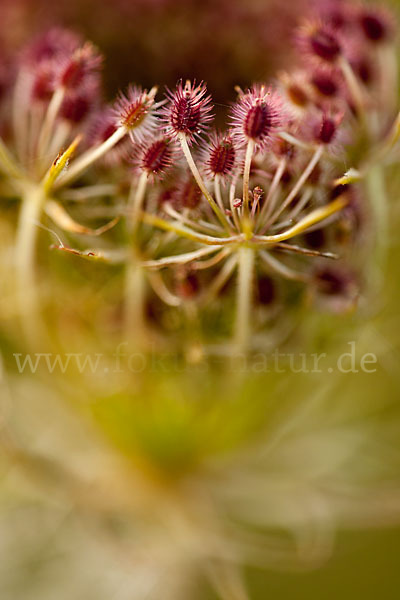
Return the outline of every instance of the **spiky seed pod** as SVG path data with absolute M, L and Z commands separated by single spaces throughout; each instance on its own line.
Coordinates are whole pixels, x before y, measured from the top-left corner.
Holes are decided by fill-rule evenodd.
M 64 63 L 60 68 L 59 79 L 60 85 L 70 90 L 74 90 L 89 82 L 91 78 L 98 73 L 102 64 L 102 57 L 91 43 L 86 43 L 85 45 L 74 52 Z
M 282 72 L 277 75 L 280 82 L 282 91 L 287 101 L 296 113 L 301 113 L 309 106 L 311 99 L 312 91 L 303 70 L 299 70 L 288 73 L 289 72 Z
M 96 111 L 91 121 L 88 131 L 88 141 L 91 146 L 95 146 L 104 142 L 114 134 L 117 128 L 115 117 L 115 112 L 112 107 L 106 106 Z M 104 163 L 110 166 L 116 165 L 129 158 L 132 146 L 131 141 L 126 137 L 121 140 L 110 150 L 106 154 L 103 159 Z
M 255 147 L 260 150 L 266 148 L 272 141 L 277 132 L 286 119 L 286 115 L 282 99 L 278 93 L 262 85 L 255 85 L 246 93 L 240 95 L 237 101 L 233 106 L 231 113 L 231 123 L 234 138 L 239 145 L 246 145 L 250 139 L 255 143 Z
M 177 205 L 185 208 L 194 209 L 198 207 L 201 202 L 202 197 L 202 193 L 197 184 L 192 176 L 189 176 L 186 181 L 181 182 L 177 187 L 174 194 L 174 198 L 173 202 Z
M 135 168 L 143 172 L 144 170 L 152 179 L 162 179 L 167 171 L 172 167 L 176 153 L 176 149 L 174 143 L 170 138 L 163 136 L 155 140 L 141 145 L 137 150 L 132 158 L 132 162 Z
M 143 89 L 139 86 L 134 86 L 130 85 L 128 89 L 126 95 L 121 92 L 114 106 L 114 115 L 116 120 L 117 126 L 122 126 L 127 128 L 132 141 L 143 143 L 150 134 L 156 129 L 157 123 L 157 109 L 162 103 L 154 103 L 155 90 L 148 91 Z
M 386 42 L 392 38 L 393 34 L 393 26 L 391 18 L 384 10 L 380 10 L 376 8 L 363 7 L 358 18 L 361 29 L 365 37 L 369 42 L 376 43 L 381 43 Z
M 55 86 L 55 77 L 53 65 L 47 61 L 37 66 L 33 75 L 33 79 L 31 89 L 31 96 L 33 101 L 42 102 L 49 102 L 54 92 Z
M 342 49 L 337 32 L 334 28 L 322 23 L 316 22 L 307 22 L 298 30 L 297 39 L 299 49 L 304 53 L 305 57 L 321 63 L 326 63 L 330 64 L 335 63 L 342 53 Z
M 338 73 L 338 72 L 331 68 L 320 66 L 313 71 L 310 77 L 310 82 L 314 89 L 322 96 L 326 98 L 334 98 L 340 95 L 342 89 L 342 82 Z
M 59 60 L 70 56 L 79 48 L 81 41 L 79 36 L 69 30 L 58 28 L 53 28 L 45 33 L 40 35 L 30 44 L 26 47 L 21 57 L 23 65 L 35 66 L 47 61 Z
M 218 176 L 224 180 L 232 175 L 238 166 L 239 160 L 239 153 L 236 147 L 233 139 L 230 134 L 215 133 L 210 136 L 208 145 L 204 149 L 202 153 L 202 157 L 204 164 L 204 170 L 207 176 L 211 178 Z
M 314 142 L 325 145 L 329 145 L 336 141 L 339 127 L 343 117 L 342 114 L 332 115 L 324 111 L 321 116 L 310 119 L 309 124 L 310 130 L 309 135 Z
M 203 133 L 207 130 L 208 125 L 213 118 L 212 111 L 213 107 L 211 101 L 211 96 L 207 94 L 207 86 L 201 81 L 197 86 L 195 81 L 188 81 L 184 84 L 179 80 L 175 91 L 172 91 L 167 88 L 166 96 L 168 100 L 168 104 L 162 109 L 162 118 L 165 128 L 165 133 L 170 137 L 176 137 L 180 134 L 185 134 L 187 141 L 191 144 Z
M 89 89 L 83 90 L 68 94 L 63 101 L 60 111 L 60 115 L 63 119 L 72 123 L 73 124 L 78 124 L 83 122 L 89 116 L 91 111 L 93 108 L 93 94 Z

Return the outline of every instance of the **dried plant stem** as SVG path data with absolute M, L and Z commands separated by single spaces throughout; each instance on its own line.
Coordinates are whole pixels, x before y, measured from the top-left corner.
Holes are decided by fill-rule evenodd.
M 179 136 L 179 140 L 181 144 L 182 149 L 191 171 L 196 182 L 218 219 L 223 227 L 229 232 L 230 230 L 228 222 L 223 213 L 207 189 L 192 156 L 187 140 L 185 135 L 181 133 Z
M 249 348 L 251 335 L 251 313 L 252 307 L 253 285 L 254 271 L 255 253 L 252 248 L 245 246 L 241 246 L 238 250 L 238 269 L 237 292 L 236 318 L 235 325 L 235 354 L 247 353 Z

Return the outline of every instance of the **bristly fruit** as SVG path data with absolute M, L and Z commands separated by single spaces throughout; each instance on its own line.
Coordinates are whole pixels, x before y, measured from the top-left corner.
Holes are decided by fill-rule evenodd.
M 283 106 L 283 102 L 278 93 L 270 88 L 263 85 L 255 85 L 246 93 L 240 94 L 238 100 L 233 106 L 231 113 L 231 123 L 234 139 L 241 145 L 247 144 L 249 140 L 253 141 L 257 149 L 263 149 L 271 143 L 279 129 L 283 125 L 286 120 L 286 116 Z
M 212 109 L 211 96 L 207 94 L 207 86 L 201 81 L 197 86 L 195 81 L 186 81 L 184 85 L 182 81 L 179 81 L 174 92 L 167 88 L 166 96 L 168 100 L 168 104 L 162 109 L 162 122 L 164 123 L 166 136 L 177 137 L 180 133 L 185 136 L 189 144 L 194 142 L 199 136 L 207 130 L 209 123 L 213 120 Z

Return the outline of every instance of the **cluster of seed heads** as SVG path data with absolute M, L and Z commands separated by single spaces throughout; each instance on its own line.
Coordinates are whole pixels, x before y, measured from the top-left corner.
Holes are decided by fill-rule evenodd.
M 181 81 L 159 101 L 156 87 L 148 91 L 136 85 L 121 93 L 112 107 L 102 102 L 100 72 L 102 60 L 98 50 L 69 31 L 54 29 L 34 40 L 7 69 L 6 85 L 2 85 L 0 167 L 4 194 L 10 188 L 24 199 L 16 251 L 20 284 L 33 264 L 34 247 L 27 245 L 29 204 L 32 208 L 32 189 L 38 194 L 36 219 L 46 216 L 58 230 L 58 248 L 88 257 L 126 264 L 127 278 L 139 274 L 146 283 L 140 318 L 146 320 L 145 304 L 157 304 L 156 313 L 181 307 L 189 298 L 199 312 L 219 305 L 227 313 L 232 302 L 236 345 L 244 350 L 254 346 L 254 332 L 286 307 L 290 286 L 305 290 L 296 296 L 301 304 L 310 295 L 337 310 L 354 308 L 363 278 L 356 274 L 358 265 L 349 263 L 349 256 L 358 256 L 367 219 L 361 182 L 373 162 L 396 146 L 398 131 L 394 74 L 385 61 L 393 46 L 395 29 L 391 16 L 376 8 L 326 0 L 318 4 L 319 18 L 300 24 L 293 37 L 301 58 L 291 71 L 279 73 L 274 84 L 256 83 L 247 90 L 237 89 L 237 98 L 230 110 L 226 129 L 212 130 L 213 104 L 205 82 Z M 83 218 L 90 218 L 89 198 L 114 199 L 113 221 L 95 230 L 80 224 L 68 213 L 68 201 L 74 194 L 88 200 L 88 209 Z M 79 245 L 79 234 L 104 235 L 109 228 L 125 226 L 129 239 L 116 249 L 107 236 L 101 249 L 73 249 L 60 237 L 63 231 L 74 236 L 74 246 Z M 267 313 L 259 318 L 252 308 L 267 305 Z M 237 272 L 236 299 L 229 285 Z M 127 297 L 127 313 L 138 303 Z M 129 286 L 131 296 L 135 294 L 135 286 Z M 133 314 L 128 321 L 137 324 Z

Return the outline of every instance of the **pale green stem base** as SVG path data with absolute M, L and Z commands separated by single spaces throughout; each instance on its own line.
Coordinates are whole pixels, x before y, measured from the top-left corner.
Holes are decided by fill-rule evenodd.
M 144 350 L 149 344 L 146 334 L 145 319 L 146 279 L 144 270 L 140 265 L 138 259 L 133 255 L 131 261 L 127 266 L 125 284 L 125 335 L 127 336 L 128 346 L 137 351 Z
M 43 329 L 40 318 L 40 302 L 35 274 L 35 257 L 38 226 L 44 201 L 43 191 L 39 188 L 29 188 L 23 198 L 18 225 L 15 252 L 15 269 L 17 302 L 22 326 L 27 343 L 37 345 L 43 340 Z
M 244 246 L 238 250 L 238 270 L 236 315 L 234 349 L 236 354 L 246 354 L 249 350 L 252 332 L 251 325 L 251 317 L 253 290 L 254 266 L 255 258 L 254 249 Z

